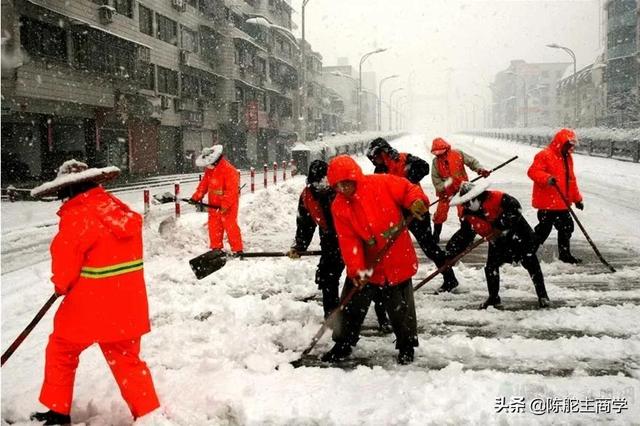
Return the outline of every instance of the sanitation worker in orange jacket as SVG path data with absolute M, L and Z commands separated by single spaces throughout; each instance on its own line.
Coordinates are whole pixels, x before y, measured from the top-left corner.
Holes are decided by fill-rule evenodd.
M 337 343 L 322 359 L 331 362 L 347 357 L 358 340 L 360 329 L 371 301 L 378 293 L 382 294 L 396 339 L 396 347 L 399 351 L 398 362 L 403 364 L 413 362 L 414 346 L 418 345 L 416 317 L 411 279 L 417 270 L 417 257 L 408 231 L 403 226 L 404 220 L 403 209 L 408 210 L 420 221 L 427 212 L 428 201 L 422 190 L 405 179 L 386 174 L 370 175 L 365 176 L 355 161 L 347 155 L 340 155 L 330 162 L 328 170 L 328 180 L 338 193 L 331 208 L 340 248 L 351 285 L 355 285 L 361 289 L 347 305 L 340 320 L 340 324 L 334 328 L 333 340 Z M 397 234 L 397 238 L 377 265 L 373 266 L 374 259 L 389 239 Z M 346 284 L 344 294 L 349 291 Z
M 54 329 L 46 349 L 45 376 L 39 399 L 51 411 L 33 414 L 32 419 L 42 421 L 48 425 L 69 423 L 75 375 L 81 351 L 97 342 L 135 419 L 160 407 L 149 370 L 139 356 L 141 336 L 150 331 L 147 298 L 143 270 L 142 217 L 97 184 L 119 174 L 118 168 L 89 169 L 86 164 L 72 160 L 62 164 L 57 178 L 34 189 L 32 195 L 41 196 L 57 192 L 63 204 L 58 213 L 60 220 L 59 230 L 51 245 L 53 281 L 56 293 L 64 298 L 54 318 Z
M 465 169 L 465 165 L 482 177 L 489 177 L 490 171 L 482 167 L 480 163 L 473 157 L 460 150 L 452 149 L 451 145 L 441 138 L 435 138 L 432 143 L 431 151 L 435 156 L 432 163 L 432 181 L 437 195 L 440 200 L 433 218 L 434 225 L 433 236 L 438 243 L 443 224 L 447 219 L 451 197 L 456 194 L 459 190 L 461 183 L 469 180 Z
M 407 153 L 400 153 L 396 150 L 383 138 L 376 138 L 370 144 L 367 150 L 367 156 L 375 166 L 374 173 L 386 173 L 405 178 L 420 188 L 420 180 L 429 173 L 429 165 L 424 160 Z M 435 263 L 438 268 L 447 261 L 445 252 L 438 247 L 437 241 L 431 231 L 429 212 L 425 214 L 424 220 L 419 221 L 415 220 L 410 223 L 408 227 L 410 232 L 415 238 L 425 255 Z M 459 284 L 452 268 L 448 268 L 442 272 L 443 283 L 437 292 L 452 292 Z
M 559 261 L 570 263 L 581 263 L 580 259 L 575 258 L 570 251 L 570 239 L 574 229 L 574 224 L 568 207 L 559 195 L 558 190 L 562 193 L 569 203 L 573 203 L 581 211 L 584 207 L 573 169 L 572 153 L 577 142 L 575 132 L 569 129 L 561 129 L 554 137 L 548 147 L 537 153 L 528 171 L 528 175 L 533 181 L 532 206 L 538 210 L 537 214 L 539 222 L 534 228 L 540 245 L 547 239 L 553 227 L 557 228 L 558 238 Z
M 241 255 L 243 250 L 243 244 L 240 229 L 237 222 L 240 192 L 240 176 L 238 171 L 222 154 L 223 145 L 215 145 L 210 148 L 205 148 L 196 160 L 196 166 L 205 167 L 205 173 L 195 192 L 191 197 L 192 201 L 200 202 L 206 193 L 208 197 L 208 204 L 216 207 L 209 209 L 208 225 L 210 241 L 210 248 L 214 250 L 223 250 L 223 233 L 226 232 L 232 252 L 236 255 Z

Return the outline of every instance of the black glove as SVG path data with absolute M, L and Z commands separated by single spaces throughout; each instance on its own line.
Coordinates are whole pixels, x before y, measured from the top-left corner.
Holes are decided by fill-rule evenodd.
M 584 209 L 584 205 L 582 201 L 580 201 L 575 203 L 575 207 L 580 210 L 583 210 Z
M 551 186 L 552 186 L 556 185 L 557 181 L 555 177 L 552 176 L 548 178 L 547 183 Z

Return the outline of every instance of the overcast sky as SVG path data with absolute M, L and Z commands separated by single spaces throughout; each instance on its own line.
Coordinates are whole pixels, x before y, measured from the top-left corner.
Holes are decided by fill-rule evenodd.
M 379 47 L 386 47 L 389 51 L 371 57 L 362 69 L 375 72 L 378 78 L 397 73 L 402 76 L 398 81 L 385 83 L 385 92 L 396 87 L 413 87 L 413 92 L 431 96 L 445 96 L 448 74 L 451 81 L 450 90 L 479 104 L 480 100 L 473 94 L 478 94 L 490 99 L 488 86 L 495 73 L 506 68 L 512 59 L 522 59 L 528 62 L 571 62 L 570 57 L 562 51 L 545 47 L 548 43 L 557 43 L 572 48 L 577 55 L 579 68 L 593 61 L 602 48 L 600 29 L 602 0 L 490 0 L 310 0 L 306 8 L 306 38 L 323 56 L 323 65 L 334 65 L 338 57 L 347 56 L 356 69 L 362 54 Z M 294 22 L 300 27 L 302 0 L 292 0 Z

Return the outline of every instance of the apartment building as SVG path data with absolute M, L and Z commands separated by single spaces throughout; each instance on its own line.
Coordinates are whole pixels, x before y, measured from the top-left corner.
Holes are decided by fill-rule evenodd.
M 562 78 L 570 63 L 528 63 L 523 60 L 512 60 L 508 68 L 495 75 L 494 81 L 491 85 L 493 104 L 493 110 L 492 123 L 493 127 L 524 127 L 566 125 L 571 123 L 563 123 L 559 116 L 560 108 L 557 102 L 557 84 Z
M 51 177 L 62 160 L 74 157 L 96 166 L 115 165 L 132 175 L 177 173 L 195 170 L 193 161 L 203 147 L 222 142 L 230 159 L 241 166 L 283 159 L 293 134 L 292 103 L 297 80 L 297 70 L 292 60 L 297 46 L 290 33 L 292 8 L 284 0 L 2 0 L 3 59 L 2 86 L 2 122 L 3 180 L 16 181 Z M 263 25 L 249 23 L 259 16 Z
M 601 124 L 614 127 L 636 127 L 640 125 L 640 5 L 638 0 L 609 0 L 605 2 L 606 47 L 605 52 L 606 74 L 606 92 L 607 114 Z
M 559 109 L 559 117 L 563 123 L 573 123 L 577 112 L 577 127 L 594 127 L 600 124 L 606 112 L 605 105 L 605 73 L 606 67 L 603 61 L 603 56 L 599 55 L 594 62 L 578 70 L 574 80 L 573 68 L 569 67 L 557 85 L 557 102 Z M 577 83 L 577 97 L 575 90 Z

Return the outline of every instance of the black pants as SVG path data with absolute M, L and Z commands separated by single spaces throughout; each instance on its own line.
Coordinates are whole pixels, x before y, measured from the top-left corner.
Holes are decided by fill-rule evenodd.
M 429 215 L 427 215 L 421 220 L 414 219 L 409 225 L 409 230 L 416 240 L 420 247 L 427 257 L 433 261 L 438 268 L 442 266 L 447 261 L 447 255 L 436 243 L 431 232 L 431 223 Z M 452 286 L 455 282 L 457 285 L 457 280 L 454 272 L 452 268 L 449 268 L 442 273 L 445 285 Z
M 538 210 L 537 215 L 539 222 L 534 229 L 539 245 L 543 244 L 549 236 L 553 227 L 556 228 L 558 236 L 558 248 L 560 257 L 570 255 L 570 239 L 574 229 L 574 223 L 569 210 Z
M 370 304 L 373 299 L 378 298 L 382 300 L 385 309 L 389 316 L 396 339 L 396 348 L 400 348 L 418 346 L 417 325 L 412 283 L 410 279 L 397 285 L 384 287 L 368 284 L 358 292 L 354 296 L 337 319 L 333 332 L 333 340 L 338 343 L 347 343 L 353 346 L 357 344 L 362 324 L 366 316 Z M 347 294 L 353 286 L 350 282 L 346 284 L 342 294 Z
M 324 316 L 326 319 L 332 311 L 338 307 L 339 303 L 339 284 L 341 275 L 344 269 L 344 264 L 341 257 L 334 254 L 325 255 L 325 250 L 323 250 L 316 270 L 315 281 L 322 293 Z
M 316 275 L 315 280 L 318 287 L 322 292 L 324 316 L 326 319 L 339 305 L 339 283 L 340 277 L 344 269 L 344 264 L 341 257 L 337 257 L 334 255 L 326 255 L 323 253 L 320 258 L 316 271 Z M 387 318 L 385 307 L 381 297 L 377 297 L 375 300 L 375 310 L 379 325 L 387 324 L 389 322 Z M 346 281 L 349 282 L 348 278 Z
M 514 239 L 510 237 L 500 237 L 494 241 L 490 242 L 488 252 L 486 265 L 484 269 L 487 282 L 489 297 L 494 300 L 499 298 L 500 278 L 499 269 L 503 264 L 515 261 L 519 261 L 524 268 L 528 271 L 534 285 L 538 298 L 548 298 L 543 276 L 537 255 L 535 253 L 536 244 L 526 244 L 524 247 Z

